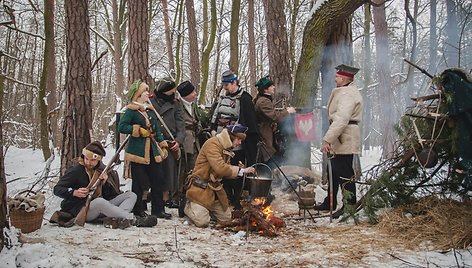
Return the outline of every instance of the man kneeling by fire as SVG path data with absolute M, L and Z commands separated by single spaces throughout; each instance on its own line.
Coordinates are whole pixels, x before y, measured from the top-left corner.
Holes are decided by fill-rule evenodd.
M 188 189 L 186 193 L 187 201 L 184 212 L 193 222 L 198 227 L 208 227 L 212 215 L 219 222 L 223 222 L 231 220 L 231 213 L 228 198 L 221 182 L 223 177 L 240 177 L 248 173 L 254 173 L 255 169 L 252 167 L 243 168 L 238 166 L 229 165 L 230 160 L 234 155 L 231 149 L 239 146 L 246 137 L 245 133 L 248 128 L 240 124 L 228 125 L 222 132 L 207 140 L 202 147 L 198 155 L 193 172 L 189 177 L 187 184 Z

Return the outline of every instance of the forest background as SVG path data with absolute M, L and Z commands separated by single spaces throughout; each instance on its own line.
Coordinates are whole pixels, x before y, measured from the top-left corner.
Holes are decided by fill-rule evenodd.
M 255 96 L 255 84 L 258 78 L 270 73 L 277 87 L 277 99 L 306 111 L 313 110 L 318 121 L 316 146 L 328 124 L 323 109 L 334 83 L 334 67 L 342 63 L 358 66 L 362 70 L 356 77 L 356 83 L 364 96 L 363 147 L 367 150 L 374 146 L 382 146 L 385 156 L 393 150 L 395 139 L 394 126 L 409 104 L 410 98 L 429 91 L 431 79 L 403 61 L 407 59 L 426 69 L 432 75 L 438 74 L 447 68 L 460 67 L 470 72 L 472 68 L 472 40 L 471 22 L 472 4 L 465 0 L 392 0 L 388 1 L 330 0 L 325 1 L 291 0 L 212 0 L 206 1 L 172 0 L 89 0 L 69 1 L 3 0 L 0 15 L 0 146 L 3 150 L 0 160 L 0 192 L 3 201 L 6 193 L 3 158 L 10 147 L 41 149 L 47 166 L 59 151 L 62 169 L 68 166 L 82 147 L 92 140 L 107 140 L 108 135 L 113 135 L 115 115 L 126 103 L 125 92 L 131 82 L 139 77 L 153 86 L 155 79 L 171 75 L 179 82 L 190 79 L 199 92 L 199 105 L 210 106 L 219 90 L 221 73 L 229 68 L 239 75 L 241 84 Z M 6 215 L 3 202 L 1 216 Z

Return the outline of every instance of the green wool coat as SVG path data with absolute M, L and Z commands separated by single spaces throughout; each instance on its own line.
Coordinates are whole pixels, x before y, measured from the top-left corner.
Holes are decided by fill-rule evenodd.
M 125 160 L 132 162 L 143 164 L 150 164 L 151 149 L 154 160 L 158 163 L 167 157 L 167 144 L 164 140 L 164 137 L 159 126 L 157 117 L 151 105 L 147 110 L 142 106 L 133 103 L 128 105 L 124 114 L 121 118 L 118 127 L 118 132 L 125 134 L 131 134 L 125 155 Z M 151 136 L 146 137 L 142 136 L 139 130 L 141 127 L 151 131 Z M 145 117 L 141 112 L 145 113 L 149 116 L 150 126 L 146 127 L 146 121 Z M 151 137 L 154 137 L 154 141 Z

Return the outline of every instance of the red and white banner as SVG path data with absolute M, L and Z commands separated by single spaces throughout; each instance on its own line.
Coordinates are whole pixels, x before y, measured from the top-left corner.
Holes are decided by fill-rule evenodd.
M 302 114 L 295 114 L 294 121 L 295 134 L 296 134 L 298 140 L 304 142 L 309 142 L 315 139 L 315 120 L 313 112 L 310 113 Z

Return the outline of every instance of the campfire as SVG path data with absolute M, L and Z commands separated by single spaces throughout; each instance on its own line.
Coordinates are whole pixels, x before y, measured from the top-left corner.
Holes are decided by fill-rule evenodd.
M 272 237 L 277 236 L 277 230 L 285 226 L 284 222 L 281 218 L 274 216 L 275 211 L 273 211 L 271 205 L 265 206 L 266 200 L 265 198 L 256 198 L 249 201 L 242 201 L 242 210 L 233 213 L 233 219 L 232 221 L 220 224 L 220 227 L 229 228 L 235 232 L 242 231 L 250 231 L 259 233 L 259 234 Z

